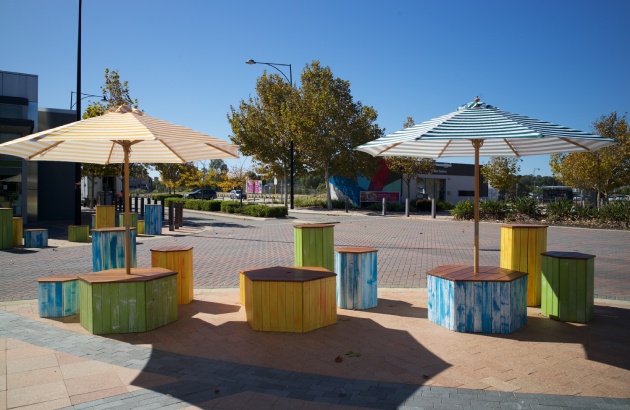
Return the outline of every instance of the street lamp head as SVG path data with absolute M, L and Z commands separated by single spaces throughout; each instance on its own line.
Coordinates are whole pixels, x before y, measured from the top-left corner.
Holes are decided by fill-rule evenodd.
M 252 59 L 248 59 L 250 60 L 246 61 L 246 64 L 252 65 L 257 63 Z

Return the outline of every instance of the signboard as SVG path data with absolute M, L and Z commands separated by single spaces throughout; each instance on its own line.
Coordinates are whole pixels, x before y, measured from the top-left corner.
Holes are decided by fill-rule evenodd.
M 399 202 L 400 198 L 400 192 L 372 191 L 360 191 L 360 202 L 382 202 L 382 199 L 385 198 L 387 202 Z
M 248 180 L 246 186 L 246 193 L 249 194 L 258 194 L 262 193 L 262 181 L 260 180 Z

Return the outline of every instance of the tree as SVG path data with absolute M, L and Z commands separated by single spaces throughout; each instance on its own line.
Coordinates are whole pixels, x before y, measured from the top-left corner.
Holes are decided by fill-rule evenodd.
M 110 71 L 107 67 L 105 70 L 105 85 L 101 87 L 103 95 L 107 101 L 106 105 L 99 101 L 91 103 L 86 109 L 82 117 L 84 119 L 100 116 L 107 112 L 109 109 L 123 105 L 128 105 L 138 109 L 138 99 L 132 100 L 129 94 L 129 87 L 127 81 L 121 83 L 118 70 Z M 88 177 L 91 183 L 92 190 L 90 199 L 94 199 L 94 181 L 96 177 L 113 176 L 123 176 L 123 168 L 122 164 L 109 164 L 105 165 L 97 164 L 81 164 L 81 175 Z M 148 175 L 147 166 L 142 164 L 130 164 L 130 178 L 142 178 Z
M 232 142 L 238 145 L 241 153 L 247 156 L 252 156 L 254 160 L 268 165 L 272 174 L 283 175 L 286 182 L 290 167 L 290 145 L 294 135 L 295 114 L 294 109 L 297 103 L 297 92 L 294 87 L 286 82 L 278 74 L 272 74 L 268 76 L 266 72 L 256 81 L 256 97 L 247 101 L 242 100 L 237 110 L 231 106 L 227 116 L 233 132 L 231 138 Z M 295 173 L 300 173 L 302 168 L 301 162 L 294 157 L 294 165 Z M 287 197 L 285 193 L 285 206 L 287 203 Z
M 324 176 L 326 187 L 330 186 L 331 175 L 343 176 L 355 179 L 361 174 L 370 176 L 374 171 L 378 160 L 364 153 L 354 150 L 355 147 L 380 137 L 384 131 L 376 124 L 377 112 L 371 107 L 362 105 L 360 101 L 354 102 L 351 94 L 349 81 L 334 77 L 330 67 L 322 67 L 318 61 L 314 61 L 306 66 L 301 75 L 301 84 L 299 103 L 297 107 L 296 127 L 299 155 L 308 167 Z M 327 209 L 332 209 L 331 191 L 327 188 Z
M 602 116 L 593 123 L 595 132 L 603 137 L 614 139 L 618 144 L 613 146 L 605 147 L 594 152 L 580 152 L 564 154 L 555 154 L 551 156 L 550 163 L 553 174 L 565 185 L 585 190 L 592 189 L 597 192 L 598 207 L 602 199 L 607 202 L 608 194 L 616 189 L 628 184 L 630 177 L 630 130 L 625 113 L 621 118 L 615 111 L 608 116 Z
M 386 162 L 389 169 L 394 172 L 401 173 L 403 181 L 407 187 L 407 199 L 409 196 L 411 180 L 419 174 L 432 174 L 435 168 L 435 160 L 428 158 L 408 157 L 397 156 L 393 157 L 385 157 Z M 415 123 L 412 117 L 408 117 L 406 122 L 403 125 L 404 128 L 414 127 Z
M 189 180 L 191 174 L 194 174 L 197 169 L 192 162 L 183 164 L 175 163 L 154 164 L 154 168 L 160 173 L 161 179 L 164 184 L 167 188 L 170 194 L 172 189 L 174 193 L 177 187 L 179 187 L 185 184 L 186 181 Z
M 519 178 L 516 174 L 520 171 L 520 167 L 518 164 L 521 160 L 515 157 L 491 157 L 489 161 L 481 167 L 481 173 L 488 183 L 499 190 L 500 194 L 500 197 L 502 197 L 515 186 Z M 501 195 L 501 191 L 503 191 L 503 195 Z

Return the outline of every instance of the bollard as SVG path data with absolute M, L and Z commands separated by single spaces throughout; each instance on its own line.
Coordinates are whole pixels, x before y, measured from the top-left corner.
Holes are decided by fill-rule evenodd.
M 182 227 L 183 227 L 183 212 L 184 206 L 183 208 L 183 203 L 180 203 L 179 206 L 179 226 Z
M 387 211 L 386 210 L 386 199 L 384 196 L 382 199 L 382 216 L 386 216 Z
M 406 198 L 405 203 L 405 216 L 408 217 L 409 217 L 409 198 Z
M 346 197 L 345 202 L 345 212 L 348 213 L 348 200 Z
M 436 218 L 436 204 L 435 199 L 433 196 L 431 199 L 431 216 L 432 218 Z
M 174 231 L 175 228 L 174 223 L 174 205 L 172 201 L 170 201 L 169 204 L 169 211 L 168 215 L 169 225 L 169 231 Z
M 134 198 L 135 212 L 138 213 L 139 213 L 138 210 L 139 198 L 137 196 L 135 197 Z
M 144 215 L 144 202 L 145 198 L 144 197 L 140 199 L 140 212 L 139 212 L 141 217 L 145 216 Z

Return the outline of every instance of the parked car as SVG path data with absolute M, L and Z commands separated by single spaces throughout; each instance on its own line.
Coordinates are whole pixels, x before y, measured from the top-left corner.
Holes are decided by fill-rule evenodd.
M 242 197 L 242 199 L 246 199 L 246 194 L 241 192 L 241 190 L 231 190 L 229 196 L 230 194 L 230 198 L 234 200 L 235 199 L 241 199 L 241 195 Z
M 194 199 L 204 199 L 209 200 L 216 199 L 217 197 L 216 191 L 212 189 L 197 189 L 186 195 L 185 194 L 185 198 Z

